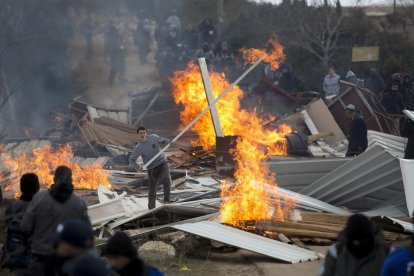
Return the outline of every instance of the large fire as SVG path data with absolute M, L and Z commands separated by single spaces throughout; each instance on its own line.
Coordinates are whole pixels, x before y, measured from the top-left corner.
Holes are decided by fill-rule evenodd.
M 53 183 L 53 175 L 54 171 L 58 166 L 63 165 L 71 168 L 73 174 L 72 177 L 75 188 L 80 189 L 97 189 L 100 184 L 104 185 L 110 189 L 111 186 L 108 180 L 110 175 L 106 172 L 102 170 L 102 166 L 98 164 L 94 164 L 81 168 L 79 165 L 72 162 L 74 155 L 70 145 L 67 144 L 54 151 L 51 146 L 44 146 L 43 148 L 35 149 L 32 155 L 26 155 L 24 154 L 16 156 L 6 153 L 1 154 L 2 169 L 10 175 L 15 176 L 8 179 L 11 179 L 4 184 L 6 193 L 13 194 L 17 194 L 19 189 L 18 180 L 24 173 L 32 172 L 38 175 L 42 187 L 50 187 Z M 6 178 L 4 172 L 2 178 Z
M 286 155 L 286 135 L 293 131 L 289 126 L 283 125 L 273 130 L 263 127 L 269 118 L 262 118 L 254 111 L 248 111 L 241 109 L 240 100 L 243 96 L 243 92 L 237 85 L 231 91 L 216 104 L 224 136 L 234 135 L 239 136 L 236 148 L 232 153 L 236 161 L 236 168 L 235 177 L 237 185 L 232 185 L 225 181 L 222 186 L 222 194 L 223 202 L 221 208 L 221 216 L 222 222 L 240 227 L 242 221 L 269 219 L 286 220 L 287 213 L 285 208 L 291 208 L 291 204 L 282 204 L 281 199 L 274 195 L 270 196 L 265 189 L 270 184 L 276 187 L 274 175 L 270 174 L 263 162 L 269 155 Z M 175 102 L 184 106 L 180 114 L 181 122 L 185 125 L 192 121 L 198 114 L 208 106 L 201 76 L 198 67 L 193 64 L 189 64 L 186 70 L 175 72 L 171 80 Z M 191 129 L 199 136 L 192 144 L 201 145 L 206 149 L 215 146 L 215 133 L 210 114 L 205 114 Z M 210 72 L 210 79 L 213 92 L 215 98 L 228 87 L 229 83 L 223 73 Z M 285 59 L 279 56 L 273 62 Z

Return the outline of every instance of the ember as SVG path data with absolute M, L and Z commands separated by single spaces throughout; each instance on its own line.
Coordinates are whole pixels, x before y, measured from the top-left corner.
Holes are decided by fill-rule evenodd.
M 217 107 L 223 132 L 225 136 L 234 135 L 239 136 L 236 148 L 232 153 L 237 162 L 235 176 L 237 185 L 229 185 L 223 182 L 222 189 L 223 203 L 221 207 L 221 216 L 222 222 L 240 227 L 238 221 L 271 219 L 286 220 L 287 213 L 286 209 L 295 204 L 283 205 L 275 192 L 272 197 L 266 190 L 266 183 L 276 185 L 274 177 L 262 163 L 269 155 L 286 155 L 286 141 L 285 136 L 292 131 L 289 126 L 283 125 L 275 130 L 270 130 L 263 127 L 268 119 L 259 117 L 255 111 L 242 110 L 240 106 L 240 100 L 243 96 L 243 91 L 236 85 L 227 95 L 217 103 Z M 180 117 L 183 124 L 187 124 L 203 110 L 208 106 L 200 72 L 196 65 L 189 64 L 187 70 L 175 72 L 171 80 L 173 88 L 174 99 L 177 104 L 183 104 L 184 108 L 180 113 Z M 215 146 L 215 134 L 210 115 L 206 114 L 191 128 L 199 136 L 192 144 L 201 145 L 206 149 Z M 210 71 L 210 80 L 215 98 L 230 85 L 224 74 Z M 271 55 L 274 66 L 284 59 L 283 48 L 281 46 Z
M 5 185 L 5 192 L 16 193 L 19 189 L 16 179 L 20 178 L 21 175 L 28 172 L 32 172 L 37 174 L 40 182 L 43 187 L 50 187 L 53 183 L 53 175 L 54 171 L 58 166 L 63 165 L 67 166 L 72 169 L 73 175 L 73 183 L 75 188 L 92 189 L 97 189 L 100 184 L 104 185 L 109 188 L 112 187 L 108 181 L 110 175 L 102 170 L 102 166 L 98 164 L 93 164 L 89 166 L 81 168 L 80 166 L 71 162 L 74 155 L 70 145 L 65 145 L 54 151 L 51 146 L 46 146 L 40 149 L 35 149 L 33 152 L 33 156 L 24 155 L 15 156 L 5 153 L 2 154 L 1 159 L 3 167 L 3 179 L 4 177 L 4 172 L 7 171 L 13 176 Z

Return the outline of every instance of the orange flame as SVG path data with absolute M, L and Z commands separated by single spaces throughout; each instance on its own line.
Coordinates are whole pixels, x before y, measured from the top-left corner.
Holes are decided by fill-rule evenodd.
M 246 64 L 252 64 L 256 62 L 261 57 L 265 56 L 264 61 L 265 62 L 270 64 L 272 70 L 278 70 L 281 64 L 286 58 L 283 46 L 279 44 L 277 36 L 273 35 L 274 36 L 270 37 L 267 43 L 269 46 L 273 48 L 270 52 L 262 49 L 257 49 L 253 48 L 247 49 L 242 49 L 241 51 L 243 55 Z
M 238 185 L 234 186 L 223 183 L 222 188 L 222 194 L 223 202 L 221 208 L 221 218 L 224 223 L 240 226 L 239 222 L 245 220 L 255 220 L 275 218 L 281 220 L 286 220 L 286 209 L 276 195 L 271 196 L 267 193 L 265 188 L 267 184 L 275 184 L 274 175 L 271 175 L 262 161 L 270 155 L 286 155 L 286 141 L 285 136 L 293 131 L 288 125 L 283 125 L 275 130 L 270 130 L 263 127 L 267 119 L 259 117 L 256 112 L 242 110 L 240 106 L 240 100 L 243 96 L 243 92 L 237 85 L 231 91 L 216 104 L 223 132 L 225 136 L 234 135 L 239 136 L 236 148 L 232 153 L 236 161 L 236 169 L 235 178 Z M 180 118 L 184 125 L 188 124 L 203 110 L 208 106 L 201 76 L 197 66 L 193 64 L 189 64 L 186 70 L 175 72 L 171 80 L 175 102 L 183 105 L 183 109 L 180 113 Z M 198 135 L 197 139 L 191 142 L 195 145 L 202 145 L 204 149 L 210 148 L 215 145 L 215 133 L 210 114 L 206 114 L 190 129 Z M 215 98 L 230 85 L 223 73 L 210 72 L 210 79 L 213 92 Z
M 6 181 L 6 191 L 17 193 L 19 189 L 18 180 L 24 173 L 32 172 L 38 175 L 42 187 L 50 187 L 53 183 L 53 175 L 54 171 L 58 166 L 63 165 L 69 167 L 72 171 L 73 185 L 74 183 L 75 188 L 92 189 L 97 189 L 100 184 L 101 184 L 111 189 L 111 186 L 108 180 L 110 174 L 102 170 L 102 165 L 97 164 L 93 164 L 82 168 L 77 164 L 71 162 L 74 156 L 73 152 L 69 144 L 67 144 L 54 151 L 51 146 L 44 146 L 43 148 L 33 150 L 33 155 L 31 156 L 23 154 L 16 156 L 12 156 L 4 152 L 1 157 L 2 158 L 3 168 L 10 172 L 13 177 Z

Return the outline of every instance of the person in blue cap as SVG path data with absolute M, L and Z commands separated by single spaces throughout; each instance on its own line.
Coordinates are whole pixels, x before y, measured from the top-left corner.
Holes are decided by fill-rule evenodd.
M 87 253 L 92 253 L 94 249 L 94 236 L 92 226 L 87 222 L 80 220 L 67 220 L 57 226 L 54 238 L 55 252 L 51 257 L 46 270 L 46 275 L 68 275 L 68 272 L 74 261 L 80 256 Z

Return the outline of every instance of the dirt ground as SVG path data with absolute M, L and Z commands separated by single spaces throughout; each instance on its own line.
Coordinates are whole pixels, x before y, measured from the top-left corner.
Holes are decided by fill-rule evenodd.
M 208 256 L 204 259 L 198 257 L 196 258 L 189 257 L 175 260 L 178 263 L 173 263 L 167 271 L 167 275 L 205 275 L 210 276 L 221 275 L 293 275 L 317 275 L 321 264 L 321 260 L 294 264 L 284 263 L 262 255 L 245 250 L 239 249 L 233 252 L 209 252 Z M 328 247 L 324 246 L 313 246 L 311 248 L 321 253 L 325 254 Z

